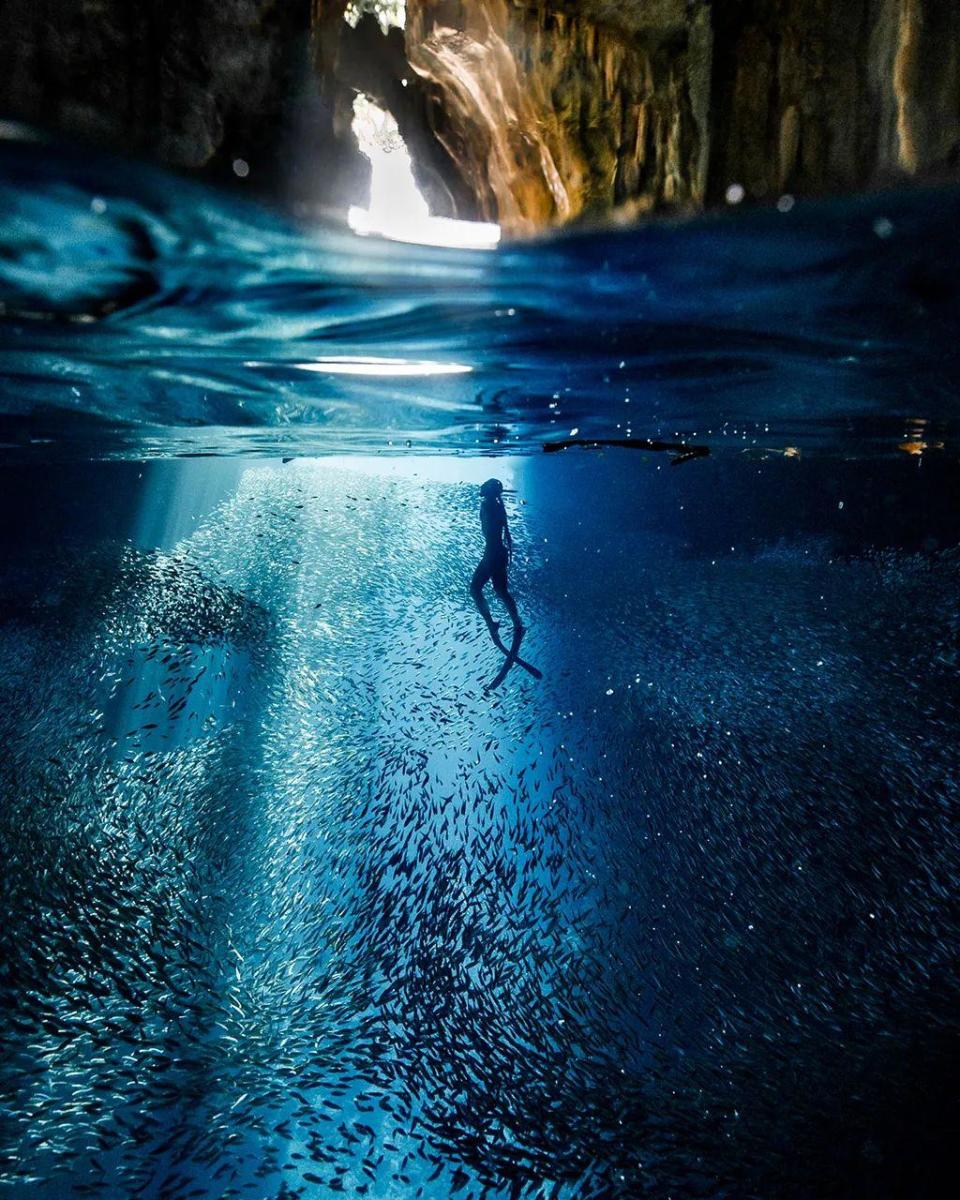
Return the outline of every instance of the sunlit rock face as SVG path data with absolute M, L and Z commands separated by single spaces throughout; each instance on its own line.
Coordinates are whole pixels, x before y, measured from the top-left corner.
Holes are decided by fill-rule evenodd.
M 629 36 L 553 4 L 519 5 L 500 0 L 412 0 L 407 7 L 406 48 L 410 65 L 435 98 L 433 111 L 441 114 L 435 133 L 477 198 L 481 215 L 517 232 L 626 204 L 643 210 L 659 202 L 696 203 L 704 198 L 707 90 L 706 49 L 709 31 L 700 9 L 692 21 L 671 21 Z
M 651 2 L 509 3 L 505 0 L 411 0 L 407 8 L 406 50 L 411 66 L 433 91 L 442 120 L 435 132 L 473 191 L 484 215 L 514 232 L 618 208 L 630 215 L 656 207 L 721 202 L 733 183 L 750 199 L 774 198 L 785 191 L 812 194 L 854 188 L 955 167 L 960 138 L 960 8 L 934 0 L 858 0 L 841 6 L 829 0 L 748 0 L 744 3 Z

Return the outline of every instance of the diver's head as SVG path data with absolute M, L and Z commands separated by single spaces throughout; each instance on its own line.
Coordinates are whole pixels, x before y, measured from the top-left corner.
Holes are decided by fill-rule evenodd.
M 503 483 L 498 479 L 494 478 L 490 478 L 483 483 L 480 488 L 480 494 L 485 497 L 490 497 L 499 498 L 503 492 Z

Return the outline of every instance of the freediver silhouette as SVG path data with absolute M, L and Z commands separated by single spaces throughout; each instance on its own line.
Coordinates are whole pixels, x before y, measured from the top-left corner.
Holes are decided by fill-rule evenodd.
M 514 664 L 519 665 L 535 678 L 543 678 L 540 671 L 519 657 L 519 649 L 525 630 L 514 599 L 509 590 L 507 577 L 508 567 L 512 558 L 513 544 L 502 498 L 503 486 L 500 480 L 492 478 L 481 484 L 480 522 L 485 541 L 484 553 L 474 572 L 470 586 L 470 592 L 494 643 L 507 658 L 494 680 L 487 686 L 487 690 L 498 687 Z M 513 625 L 513 635 L 509 650 L 499 636 L 499 622 L 493 619 L 483 592 L 486 582 L 492 582 L 494 591 L 507 609 Z
M 513 545 L 502 498 L 503 486 L 500 480 L 492 478 L 481 484 L 480 522 L 485 541 L 484 554 L 474 572 L 470 586 L 471 595 L 492 636 L 498 636 L 499 622 L 494 621 L 483 592 L 486 583 L 491 580 L 495 592 L 507 609 L 515 630 L 522 633 L 524 628 L 520 619 L 516 603 L 508 589 L 507 572 L 512 555 Z

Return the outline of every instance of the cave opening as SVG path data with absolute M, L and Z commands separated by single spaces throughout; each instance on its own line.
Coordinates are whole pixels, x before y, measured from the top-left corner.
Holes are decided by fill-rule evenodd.
M 351 28 L 355 28 L 364 15 L 368 14 L 376 18 L 385 36 L 391 28 L 405 29 L 406 20 L 406 0 L 350 0 L 344 11 L 344 19 Z
M 367 95 L 358 92 L 353 103 L 352 131 L 360 151 L 369 160 L 371 170 L 368 208 L 352 204 L 348 211 L 348 226 L 360 235 L 376 235 L 395 241 L 455 248 L 492 249 L 499 245 L 501 230 L 497 223 L 460 220 L 431 214 L 426 200 L 416 183 L 411 156 L 393 115 Z

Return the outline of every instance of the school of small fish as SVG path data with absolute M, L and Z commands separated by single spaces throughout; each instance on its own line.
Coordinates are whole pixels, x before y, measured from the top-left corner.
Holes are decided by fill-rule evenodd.
M 709 561 L 650 548 L 640 527 L 608 531 L 588 504 L 575 521 L 546 504 L 513 505 L 514 586 L 529 629 L 522 650 L 544 680 L 515 667 L 497 691 L 484 690 L 502 660 L 472 606 L 466 584 L 479 553 L 475 487 L 292 463 L 257 465 L 175 545 L 153 549 L 115 540 L 47 547 L 0 565 L 0 1184 L 17 1199 L 282 1200 L 325 1196 L 585 1200 L 624 1197 L 840 1196 L 847 1164 L 887 1186 L 896 1127 L 927 1128 L 957 1030 L 955 906 L 960 559 L 890 553 L 842 561 L 782 544 Z

